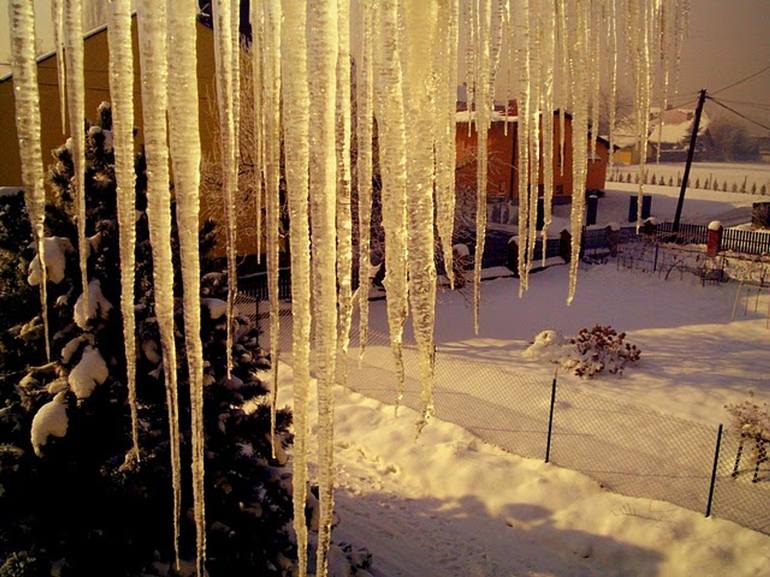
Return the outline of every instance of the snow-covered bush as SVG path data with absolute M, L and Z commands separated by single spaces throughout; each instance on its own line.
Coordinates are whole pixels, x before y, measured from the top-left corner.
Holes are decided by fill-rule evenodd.
M 582 328 L 577 335 L 569 340 L 570 344 L 574 346 L 571 355 L 564 364 L 573 370 L 575 375 L 589 378 L 606 370 L 612 374 L 621 374 L 628 363 L 634 364 L 640 359 L 641 351 L 635 346 L 625 341 L 626 334 L 623 332 L 619 333 L 610 326 L 595 325 L 592 329 Z
M 536 335 L 524 352 L 524 356 L 532 360 L 554 363 L 561 363 L 568 353 L 565 347 L 566 339 L 555 330 L 548 329 L 542 331 Z
M 770 410 L 767 403 L 757 403 L 753 397 L 753 393 L 749 393 L 750 398 L 738 403 L 725 405 L 725 408 L 731 417 L 733 427 L 740 432 L 741 436 L 754 439 L 761 439 L 770 444 Z

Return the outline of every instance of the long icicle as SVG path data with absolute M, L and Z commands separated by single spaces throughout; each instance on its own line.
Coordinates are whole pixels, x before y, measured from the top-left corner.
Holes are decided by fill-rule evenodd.
M 281 78 L 281 0 L 270 0 L 264 4 L 265 30 L 263 38 L 263 122 L 265 129 L 265 178 L 266 214 L 266 242 L 269 304 L 270 308 L 270 348 L 272 368 L 271 407 L 271 444 L 274 458 L 276 441 L 275 435 L 277 402 L 280 324 L 279 277 L 280 158 L 280 102 Z
M 425 63 L 434 64 L 432 52 L 436 39 L 437 2 L 432 0 L 404 4 L 405 39 L 404 62 L 404 92 L 410 96 L 405 101 L 406 145 L 410 152 L 407 159 L 408 254 L 409 292 L 414 332 L 417 343 L 421 389 L 420 415 L 417 427 L 420 432 L 433 413 L 433 372 L 436 277 L 434 253 L 434 206 L 433 202 L 434 174 L 433 121 L 424 111 L 434 109 L 435 87 L 429 80 L 434 77 L 430 70 L 426 74 Z
M 456 130 L 457 87 L 458 75 L 459 0 L 445 0 L 439 4 L 438 21 L 438 42 L 434 51 L 435 69 L 438 81 L 437 90 L 437 101 L 438 117 L 434 134 L 434 145 L 436 153 L 435 179 L 436 223 L 441 244 L 445 271 L 451 287 L 454 288 L 453 242 L 455 202 Z
M 406 152 L 403 93 L 399 35 L 398 0 L 388 0 L 377 3 L 375 29 L 379 35 L 375 74 L 376 90 L 375 110 L 378 121 L 378 134 L 380 166 L 382 181 L 382 220 L 385 233 L 385 273 L 386 301 L 390 344 L 393 352 L 398 382 L 397 407 L 400 403 L 405 389 L 405 377 L 403 359 L 403 330 L 407 312 L 408 289 L 407 284 L 407 265 L 408 261 L 406 199 Z
M 527 249 L 527 260 L 525 284 L 528 288 L 529 272 L 533 266 L 534 252 L 537 236 L 537 226 L 539 202 L 541 163 L 541 93 L 542 27 L 542 0 L 532 0 L 531 20 L 530 47 L 530 106 L 529 135 L 530 178 L 529 191 L 529 215 Z
M 617 0 L 608 0 L 610 13 L 609 21 L 610 31 L 609 37 L 610 45 L 609 51 L 611 60 L 610 69 L 610 91 L 609 116 L 609 164 L 611 170 L 614 163 L 615 132 L 617 109 L 617 87 L 618 65 L 618 58 L 617 49 L 618 45 L 617 32 Z
M 529 219 L 529 212 L 532 208 L 529 204 L 529 131 L 530 109 L 530 66 L 529 62 L 530 42 L 530 12 L 529 8 L 530 0 L 522 0 L 522 7 L 519 20 L 522 28 L 517 53 L 517 59 L 520 72 L 519 79 L 518 115 L 517 130 L 517 165 L 518 223 L 518 255 L 519 297 L 527 288 L 527 277 L 528 271 L 526 263 Z
M 56 56 L 58 89 L 61 120 L 61 126 L 62 134 L 66 134 L 66 120 L 67 116 L 66 97 L 66 70 L 63 39 L 64 33 L 64 0 L 52 0 L 51 5 L 52 24 L 53 28 Z
M 177 366 L 174 327 L 174 276 L 171 246 L 171 217 L 166 119 L 167 97 L 166 3 L 153 0 L 140 0 L 137 7 L 140 51 L 141 89 L 147 170 L 147 212 L 152 250 L 155 311 L 159 326 L 169 421 L 173 495 L 174 548 L 177 571 L 179 570 L 179 530 L 181 511 L 181 470 L 177 388 Z
M 337 344 L 335 208 L 336 178 L 335 147 L 335 78 L 338 44 L 337 0 L 319 0 L 308 5 L 309 68 L 312 72 L 309 83 L 310 93 L 318 99 L 310 109 L 310 123 L 313 128 L 310 138 L 310 185 L 314 300 L 313 315 L 317 328 L 319 453 L 318 458 L 319 490 L 319 527 L 317 544 L 316 577 L 326 577 L 328 568 L 328 554 L 331 537 L 333 502 L 333 427 L 334 419 L 333 390 Z
M 485 240 L 487 213 L 487 185 L 488 153 L 487 138 L 491 115 L 492 98 L 489 92 L 490 85 L 489 78 L 490 71 L 491 7 L 491 0 L 479 0 L 478 27 L 476 31 L 476 68 L 475 75 L 476 97 L 476 176 L 476 238 L 473 281 L 473 313 L 474 333 L 478 334 L 479 330 L 481 271 Z
M 11 49 L 14 92 L 16 129 L 19 142 L 19 152 L 22 168 L 22 180 L 24 187 L 24 198 L 29 214 L 30 222 L 37 251 L 40 273 L 39 293 L 44 330 L 44 337 L 46 360 L 51 361 L 48 320 L 47 291 L 47 267 L 45 251 L 45 200 L 44 175 L 41 146 L 41 133 L 40 102 L 37 75 L 36 47 L 34 4 L 32 0 L 13 0 L 10 5 L 11 25 Z
M 109 73 L 114 149 L 121 280 L 121 310 L 125 347 L 127 388 L 131 419 L 131 433 L 134 456 L 139 459 L 138 424 L 138 415 L 136 391 L 136 333 L 134 303 L 136 220 L 135 204 L 134 129 L 134 71 L 131 30 L 132 11 L 129 0 L 113 0 L 110 4 L 108 32 L 109 52 Z
M 336 83 L 336 148 L 337 170 L 337 213 L 336 217 L 337 241 L 338 321 L 338 346 L 340 354 L 337 364 L 338 379 L 342 383 L 347 382 L 346 364 L 353 308 L 352 293 L 352 231 L 350 145 L 351 137 L 351 73 L 349 0 L 338 0 L 338 53 Z
M 168 0 L 169 85 L 175 88 L 175 96 L 169 100 L 168 118 L 170 151 L 172 163 L 176 204 L 176 215 L 183 287 L 183 303 L 186 351 L 189 379 L 190 396 L 193 511 L 196 530 L 196 574 L 201 577 L 205 576 L 206 542 L 205 501 L 204 493 L 205 451 L 203 377 L 204 358 L 201 337 L 201 326 L 199 226 L 199 201 L 201 149 L 199 122 L 196 38 L 196 12 L 194 4 L 188 2 L 180 3 Z
M 233 90 L 234 86 L 233 82 L 231 20 L 232 12 L 228 0 L 215 0 L 212 4 L 212 13 L 214 24 L 214 43 L 216 74 L 216 84 L 219 124 L 220 143 L 223 182 L 228 282 L 228 292 L 226 312 L 227 333 L 226 340 L 226 377 L 230 380 L 232 368 L 233 322 L 234 301 L 237 290 L 236 246 L 236 223 L 235 200 L 237 189 L 237 143 L 235 139 L 235 119 Z
M 82 18 L 82 0 L 66 0 L 65 5 L 64 37 L 67 78 L 67 97 L 69 128 L 72 140 L 72 157 L 74 169 L 72 184 L 72 195 L 76 200 L 79 264 L 81 276 L 82 297 L 84 310 L 90 311 L 88 281 L 88 259 L 89 247 L 86 237 L 85 157 L 85 95 L 84 72 L 84 48 Z
M 373 101 L 373 0 L 363 0 L 360 5 L 361 61 L 357 67 L 356 96 L 357 161 L 356 161 L 358 197 L 359 241 L 359 275 L 358 302 L 359 310 L 359 359 L 363 357 L 368 338 L 369 294 L 371 279 L 371 244 L 372 182 L 373 161 L 372 155 Z
M 293 523 L 297 539 L 298 561 L 297 577 L 305 577 L 307 573 L 308 532 L 305 512 L 308 472 L 308 394 L 310 379 L 310 327 L 311 323 L 310 296 L 310 253 L 308 204 L 309 106 L 307 44 L 305 34 L 307 17 L 305 4 L 291 0 L 283 0 L 284 24 L 281 31 L 283 48 L 282 71 L 283 130 L 285 147 L 286 181 L 290 221 L 290 244 L 292 279 L 292 360 L 294 380 L 293 399 L 294 441 L 293 474 Z
M 589 38 L 590 2 L 576 4 L 576 27 L 574 36 L 570 43 L 572 54 L 573 103 L 574 101 L 572 139 L 572 168 L 573 188 L 570 231 L 572 236 L 571 243 L 571 254 L 567 303 L 571 304 L 575 294 L 577 282 L 577 273 L 579 264 L 585 203 L 585 190 L 588 144 L 588 82 L 589 76 L 588 63 L 590 51 Z
M 252 33 L 252 41 L 250 53 L 252 69 L 252 86 L 253 110 L 251 114 L 252 118 L 252 128 L 254 135 L 254 161 L 256 165 L 253 172 L 253 184 L 255 203 L 255 248 L 257 263 L 261 265 L 262 241 L 262 201 L 265 178 L 264 169 L 264 135 L 262 95 L 263 86 L 262 63 L 262 39 L 264 27 L 264 21 L 262 7 L 256 2 L 250 2 L 250 22 Z
M 552 213 L 554 182 L 553 158 L 554 148 L 553 134 L 554 130 L 554 80 L 556 47 L 555 29 L 556 19 L 553 0 L 546 0 L 543 5 L 544 9 L 543 20 L 544 24 L 543 37 L 543 99 L 542 113 L 543 163 L 543 184 L 544 188 L 543 209 L 543 226 L 541 236 L 541 262 L 544 267 L 547 255 L 547 246 L 548 230 L 552 220 Z

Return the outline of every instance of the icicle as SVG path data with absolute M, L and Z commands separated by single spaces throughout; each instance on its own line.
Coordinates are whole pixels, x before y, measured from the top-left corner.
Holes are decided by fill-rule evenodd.
M 456 128 L 456 97 L 458 73 L 457 66 L 458 52 L 459 0 L 449 0 L 439 5 L 438 18 L 438 42 L 434 51 L 434 67 L 437 74 L 437 104 L 438 114 L 434 136 L 434 144 L 436 155 L 435 178 L 436 222 L 442 249 L 445 271 L 451 287 L 454 287 L 453 243 L 455 200 Z
M 234 140 L 236 148 L 235 154 L 236 162 L 236 182 L 235 189 L 237 195 L 238 187 L 238 165 L 240 158 L 240 120 L 241 104 L 240 81 L 240 0 L 230 0 L 231 22 L 231 38 L 232 52 L 231 52 L 233 111 L 233 126 Z
M 67 98 L 70 134 L 72 139 L 72 156 L 74 171 L 71 187 L 73 196 L 76 200 L 79 263 L 81 276 L 81 286 L 85 310 L 89 310 L 89 299 L 87 267 L 89 247 L 86 238 L 85 158 L 85 96 L 84 73 L 84 49 L 82 19 L 82 0 L 66 0 L 65 5 L 64 38 L 67 78 Z
M 377 2 L 375 30 L 379 37 L 375 73 L 375 103 L 378 126 L 379 157 L 382 180 L 382 220 L 385 233 L 385 285 L 390 344 L 394 355 L 398 384 L 397 407 L 404 393 L 405 381 L 402 347 L 404 323 L 407 315 L 407 239 L 406 190 L 406 150 L 403 95 L 398 30 L 398 0 Z
M 40 280 L 39 287 L 42 319 L 43 318 L 46 359 L 51 361 L 49 336 L 47 294 L 47 270 L 45 252 L 45 200 L 44 175 L 41 146 L 40 100 L 38 91 L 34 5 L 32 0 L 12 0 L 10 5 L 12 66 L 15 107 L 16 130 L 19 142 L 19 152 L 22 168 L 22 180 L 24 187 L 24 198 L 29 214 L 30 222 L 37 250 L 37 257 L 40 264 Z
M 468 114 L 468 138 L 472 135 L 473 117 L 473 112 L 475 109 L 475 81 L 476 61 L 477 57 L 476 52 L 476 36 L 478 5 L 478 0 L 467 0 L 464 4 L 464 9 L 465 13 L 464 18 L 467 27 L 465 60 L 466 94 L 466 107 Z
M 537 233 L 537 227 L 541 166 L 541 152 L 540 148 L 541 132 L 541 78 L 542 14 L 541 9 L 543 0 L 534 0 L 533 5 L 535 9 L 531 11 L 532 26 L 530 37 L 530 88 L 529 86 L 531 118 L 529 122 L 528 133 L 530 166 L 529 189 L 529 215 L 527 249 L 527 274 L 524 285 L 528 287 L 529 270 L 532 266 Z
M 58 88 L 61 119 L 61 126 L 62 134 L 66 134 L 66 119 L 67 115 L 66 100 L 66 76 L 63 41 L 64 29 L 64 0 L 52 0 L 51 5 L 52 22 L 56 55 Z
M 597 152 L 597 140 L 599 136 L 600 106 L 601 70 L 601 42 L 603 29 L 602 24 L 604 16 L 604 0 L 594 0 L 594 4 L 592 7 L 592 26 L 590 35 L 591 39 L 592 52 L 591 61 L 591 74 L 590 85 L 592 89 L 591 100 L 590 141 L 590 159 L 596 158 Z
M 575 294 L 580 253 L 585 203 L 585 187 L 587 171 L 588 131 L 588 84 L 590 73 L 588 69 L 588 63 L 590 50 L 588 33 L 590 13 L 590 4 L 577 5 L 575 36 L 571 40 L 573 75 L 573 103 L 574 101 L 572 136 L 572 170 L 573 188 L 570 231 L 572 236 L 571 254 L 567 303 L 571 304 Z
M 152 0 L 140 0 L 137 5 L 139 38 L 143 119 L 147 168 L 147 212 L 152 250 L 155 312 L 158 321 L 163 357 L 164 377 L 169 418 L 171 464 L 172 468 L 174 543 L 176 566 L 179 571 L 179 528 L 181 509 L 180 445 L 177 395 L 176 352 L 174 329 L 174 275 L 171 247 L 171 215 L 166 121 L 167 99 L 166 7 L 165 3 Z
M 273 374 L 271 396 L 271 439 L 274 458 L 276 439 L 275 435 L 276 421 L 280 328 L 279 273 L 280 181 L 280 129 L 281 53 L 281 0 L 271 0 L 263 4 L 264 10 L 265 26 L 263 40 L 263 122 L 265 133 L 264 145 L 265 163 L 266 231 L 266 243 L 269 303 L 270 307 L 270 349 Z
M 136 335 L 134 305 L 136 222 L 135 200 L 134 129 L 134 72 L 131 29 L 132 12 L 129 0 L 113 0 L 110 4 L 108 33 L 109 51 L 109 73 L 115 166 L 121 281 L 121 313 L 123 324 L 126 364 L 126 375 L 131 421 L 132 446 L 135 457 L 139 459 L 138 430 L 138 416 L 136 392 Z
M 293 504 L 295 533 L 297 537 L 298 569 L 297 577 L 305 577 L 307 573 L 307 557 L 308 537 L 305 510 L 307 496 L 308 420 L 308 389 L 310 381 L 310 327 L 311 323 L 310 298 L 310 255 L 308 202 L 309 108 L 307 45 L 305 36 L 307 11 L 305 5 L 295 0 L 283 0 L 284 23 L 281 32 L 283 50 L 282 71 L 283 132 L 285 148 L 286 182 L 290 220 L 290 244 L 292 279 L 292 360 L 294 380 L 294 411 Z
M 477 170 L 476 184 L 477 190 L 476 215 L 476 241 L 474 263 L 473 309 L 474 332 L 478 335 L 479 329 L 481 272 L 485 241 L 487 214 L 487 194 L 488 148 L 487 137 L 492 113 L 493 97 L 490 93 L 492 64 L 491 55 L 491 0 L 479 0 L 476 55 L 476 69 L 475 82 L 476 86 Z
M 560 80 L 561 85 L 559 99 L 560 97 L 559 116 L 559 154 L 560 176 L 564 179 L 566 172 L 565 150 L 566 140 L 566 109 L 571 103 L 571 79 L 572 63 L 570 59 L 570 54 L 568 46 L 568 40 L 569 36 L 567 6 L 562 2 L 556 2 L 556 7 L 558 14 L 558 19 L 561 63 Z
M 432 52 L 436 41 L 438 6 L 435 0 L 404 4 L 406 43 L 404 51 L 404 93 L 409 97 L 404 99 L 406 124 L 410 129 L 406 131 L 407 161 L 407 190 L 409 289 L 413 328 L 417 344 L 421 390 L 420 416 L 417 427 L 419 432 L 433 413 L 433 370 L 436 275 L 434 256 L 434 220 L 433 189 L 434 183 L 433 120 L 424 112 L 435 108 L 436 86 L 429 81 L 433 76 L 424 63 L 435 63 Z
M 356 96 L 357 159 L 356 163 L 358 195 L 359 241 L 359 339 L 360 353 L 359 358 L 363 358 L 368 336 L 369 296 L 371 269 L 371 246 L 372 174 L 373 82 L 373 9 L 372 0 L 363 0 L 360 6 L 360 16 L 359 25 L 361 32 L 361 64 L 357 67 Z
M 609 51 L 611 60 L 610 73 L 610 86 L 611 86 L 609 110 L 609 163 L 611 169 L 614 164 L 614 147 L 615 129 L 617 109 L 617 84 L 618 62 L 617 19 L 617 8 L 616 4 L 618 0 L 608 0 L 610 13 L 609 21 L 610 31 L 609 38 L 610 44 Z
M 555 28 L 556 15 L 554 11 L 554 3 L 549 0 L 545 2 L 544 7 L 543 22 L 544 26 L 543 35 L 543 86 L 542 97 L 543 172 L 544 197 L 543 204 L 543 226 L 541 236 L 541 263 L 545 266 L 547 250 L 547 241 L 548 229 L 552 221 L 552 212 L 554 181 L 553 159 L 554 145 L 553 139 L 554 123 L 554 79 L 556 47 Z
M 234 85 L 232 59 L 232 12 L 228 0 L 215 0 L 212 5 L 212 13 L 214 24 L 214 42 L 216 73 L 216 79 L 220 142 L 223 182 L 228 282 L 226 356 L 226 375 L 230 380 L 232 367 L 233 321 L 234 301 L 237 289 L 236 246 L 236 224 L 235 199 L 237 191 L 237 143 L 235 139 L 235 101 L 233 95 Z
M 338 345 L 340 354 L 337 364 L 339 382 L 344 384 L 347 380 L 346 365 L 353 305 L 352 298 L 352 265 L 353 261 L 352 248 L 351 185 L 350 151 L 351 129 L 351 74 L 349 0 L 338 0 L 338 54 L 336 84 L 336 149 L 337 171 L 337 213 L 336 218 L 337 240 L 337 271 L 339 320 Z
M 651 90 L 650 31 L 649 4 L 643 0 L 633 0 L 632 16 L 635 20 L 635 28 L 637 32 L 634 39 L 636 47 L 636 80 L 637 100 L 635 104 L 637 124 L 637 130 L 640 140 L 639 184 L 637 196 L 638 200 L 638 206 L 641 207 L 642 203 L 646 170 L 646 154 L 649 138 L 649 119 Z M 638 232 L 641 225 L 641 209 L 637 213 L 637 220 L 636 227 Z
M 256 2 L 250 2 L 250 21 L 252 33 L 252 42 L 250 54 L 252 65 L 252 86 L 253 108 L 252 114 L 255 150 L 253 151 L 255 164 L 253 185 L 255 200 L 255 230 L 256 244 L 255 248 L 257 263 L 261 265 L 262 239 L 262 198 L 265 179 L 264 168 L 264 134 L 262 92 L 263 87 L 262 64 L 262 40 L 264 25 L 262 9 Z
M 518 113 L 517 134 L 517 174 L 518 182 L 517 191 L 519 204 L 518 219 L 518 253 L 519 297 L 527 288 L 528 280 L 527 276 L 528 270 L 526 261 L 528 236 L 529 212 L 532 208 L 529 204 L 529 155 L 530 83 L 530 21 L 529 0 L 522 0 L 521 4 L 520 23 L 521 29 L 517 61 L 520 72 L 519 79 Z
M 322 577 L 327 575 L 333 504 L 333 400 L 332 387 L 335 376 L 335 361 L 337 350 L 337 323 L 335 257 L 335 202 L 336 188 L 335 143 L 335 75 L 338 52 L 337 0 L 311 2 L 308 7 L 308 47 L 310 76 L 309 89 L 316 99 L 310 110 L 310 124 L 313 128 L 310 138 L 310 185 L 314 295 L 313 314 L 317 328 L 319 454 L 318 459 L 320 516 L 317 546 L 316 575 Z
M 183 302 L 185 337 L 190 393 L 192 482 L 193 494 L 193 513 L 196 529 L 196 570 L 199 577 L 205 576 L 206 535 L 204 487 L 205 442 L 203 404 L 203 352 L 201 338 L 200 294 L 199 211 L 199 197 L 201 152 L 199 124 L 196 43 L 196 6 L 190 2 L 180 3 L 168 0 L 169 85 L 174 87 L 175 95 L 169 101 L 168 117 L 170 150 L 173 170 L 177 225 L 183 288 Z M 128 36 L 130 51 L 130 12 L 127 12 Z

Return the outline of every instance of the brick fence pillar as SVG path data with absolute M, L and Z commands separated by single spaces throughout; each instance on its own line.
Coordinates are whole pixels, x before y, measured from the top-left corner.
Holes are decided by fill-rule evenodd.
M 720 221 L 713 221 L 708 225 L 707 248 L 707 252 L 708 256 L 713 257 L 717 256 L 721 248 L 721 244 L 723 232 L 723 227 Z

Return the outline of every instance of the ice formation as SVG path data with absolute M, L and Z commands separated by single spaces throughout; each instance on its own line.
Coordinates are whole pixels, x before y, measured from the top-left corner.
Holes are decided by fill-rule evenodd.
M 87 271 L 88 249 L 86 239 L 85 159 L 85 135 L 84 131 L 85 115 L 84 53 L 82 0 L 67 0 L 64 4 L 64 39 L 66 74 L 66 87 L 70 138 L 72 143 L 71 152 L 74 169 L 72 181 L 72 195 L 76 201 L 79 263 L 80 267 L 82 291 L 87 302 L 88 297 L 88 280 Z
M 337 206 L 336 210 L 337 246 L 338 321 L 338 347 L 340 352 L 337 370 L 339 382 L 346 383 L 346 363 L 353 306 L 352 297 L 352 267 L 353 263 L 352 240 L 351 183 L 350 151 L 351 145 L 351 65 L 350 42 L 350 18 L 348 1 L 340 0 L 338 4 L 338 49 L 336 79 L 336 149 L 337 171 Z
M 356 99 L 357 157 L 356 161 L 358 201 L 359 247 L 359 286 L 358 290 L 359 322 L 359 336 L 360 358 L 363 357 L 368 338 L 369 296 L 371 269 L 371 237 L 373 160 L 372 155 L 373 121 L 373 17 L 374 8 L 371 0 L 364 0 L 360 5 L 358 26 L 361 31 L 360 60 L 357 67 L 356 90 Z M 454 117 L 451 121 L 454 127 Z
M 138 436 L 138 415 L 136 395 L 136 348 L 134 298 L 136 232 L 135 227 L 135 181 L 133 132 L 134 124 L 133 90 L 134 84 L 132 42 L 131 30 L 132 14 L 129 0 L 113 0 L 110 4 L 108 31 L 109 53 L 109 74 L 113 128 L 113 139 L 118 218 L 121 285 L 121 310 L 123 322 L 126 364 L 126 376 L 131 419 L 132 442 L 134 453 L 139 457 Z
M 233 47 L 232 26 L 238 26 L 238 22 L 232 23 L 232 9 L 230 0 L 216 0 L 211 4 L 214 27 L 214 44 L 218 117 L 219 121 L 220 157 L 222 166 L 225 222 L 228 282 L 226 356 L 226 375 L 230 378 L 232 369 L 233 317 L 234 300 L 237 289 L 236 246 L 237 235 L 236 226 L 235 200 L 237 191 L 238 160 L 235 126 L 236 118 L 234 93 L 235 83 L 233 76 Z
M 295 388 L 295 521 L 302 559 L 307 541 L 303 520 L 308 475 L 307 390 L 310 380 L 310 334 L 314 334 L 319 392 L 319 518 L 318 575 L 326 574 L 332 515 L 332 383 L 339 378 L 350 326 L 353 253 L 351 238 L 351 73 L 349 17 L 357 17 L 362 41 L 352 49 L 355 66 L 360 344 L 365 347 L 368 319 L 368 286 L 373 272 L 370 260 L 374 125 L 377 129 L 382 190 L 388 325 L 401 398 L 405 384 L 402 351 L 404 322 L 411 309 L 419 354 L 424 420 L 430 414 L 433 361 L 433 316 L 436 286 L 434 226 L 438 233 L 447 273 L 452 281 L 457 61 L 465 58 L 469 131 L 476 130 L 477 239 L 474 272 L 474 325 L 478 329 L 479 285 L 487 211 L 487 132 L 494 114 L 496 69 L 518 70 L 517 94 L 516 179 L 520 291 L 527 290 L 537 237 L 538 205 L 542 193 L 545 246 L 554 198 L 556 173 L 574 183 L 571 218 L 572 250 L 567 300 L 574 298 L 583 226 L 584 194 L 589 156 L 595 154 L 602 84 L 609 84 L 610 141 L 615 130 L 618 70 L 628 63 L 635 104 L 633 115 L 642 149 L 646 147 L 651 101 L 668 102 L 668 84 L 676 81 L 690 0 L 563 0 L 491 0 L 361 1 L 352 13 L 350 0 L 324 0 L 307 5 L 289 0 L 267 0 L 251 6 L 253 102 L 257 252 L 261 253 L 261 196 L 267 206 L 266 249 L 269 279 L 273 367 L 278 367 L 278 256 L 282 135 L 287 196 L 290 218 Z M 176 522 L 179 516 L 179 463 L 174 352 L 168 156 L 165 126 L 167 107 L 183 261 L 186 333 L 195 335 L 200 303 L 215 320 L 226 316 L 228 352 L 233 342 L 233 302 L 236 288 L 235 227 L 239 119 L 239 2 L 218 0 L 213 3 L 218 114 L 226 223 L 229 300 L 198 300 L 195 240 L 199 155 L 196 125 L 179 119 L 196 117 L 193 16 L 171 3 L 139 2 L 140 49 L 151 234 L 159 326 L 169 404 Z M 77 203 L 83 290 L 75 311 L 79 326 L 112 307 L 85 275 L 87 251 L 83 194 L 83 108 L 81 0 L 57 0 L 53 6 L 55 34 L 65 37 L 66 99 L 75 172 L 73 190 Z M 114 0 L 110 25 L 113 107 L 123 287 L 130 285 L 131 235 L 130 102 L 130 79 L 125 0 Z M 195 518 L 198 529 L 198 572 L 203 571 L 202 434 L 199 428 L 202 352 L 187 338 L 192 385 Z M 45 286 L 40 274 L 48 272 L 53 283 L 62 276 L 61 258 L 39 235 L 40 258 L 30 269 L 30 281 Z M 31 0 L 13 0 L 12 7 L 28 20 L 13 26 L 14 44 L 30 51 Z M 167 104 L 166 88 L 166 34 L 170 34 L 171 83 L 190 87 Z M 32 93 L 35 83 L 24 84 L 26 68 L 13 69 L 23 94 Z M 18 97 L 18 115 L 26 120 L 35 114 Z M 461 10 L 466 53 L 457 54 Z M 142 351 L 159 359 L 153 340 Z M 130 291 L 125 289 L 120 304 L 125 312 Z M 174 5 L 167 27 L 165 8 Z M 123 331 L 133 333 L 130 320 Z M 228 378 L 232 361 L 227 354 Z
M 31 442 L 34 451 L 37 456 L 41 456 L 43 447 L 47 444 L 49 436 L 58 437 L 60 438 L 66 436 L 68 425 L 66 391 L 61 391 L 55 395 L 54 399 L 43 405 L 37 412 L 33 418 L 31 426 Z
M 433 120 L 423 111 L 434 107 L 436 96 L 436 85 L 426 81 L 425 62 L 436 63 L 431 52 L 437 41 L 437 3 L 432 1 L 405 4 L 404 17 L 405 26 L 404 91 L 410 97 L 405 99 L 406 147 L 410 151 L 406 163 L 407 184 L 409 277 L 412 320 L 418 351 L 421 388 L 421 414 L 418 428 L 422 427 L 433 412 L 433 332 L 435 312 L 436 274 L 434 259 L 434 153 Z
M 398 15 L 398 1 L 389 0 L 376 5 L 374 27 L 378 49 L 375 58 L 375 117 L 382 119 L 378 126 L 379 153 L 382 184 L 382 221 L 385 232 L 385 275 L 386 301 L 390 343 L 394 356 L 398 382 L 397 405 L 401 400 L 405 385 L 403 357 L 403 330 L 407 312 L 407 226 L 406 203 L 406 149 L 404 109 Z
M 310 124 L 313 128 L 309 141 L 309 183 L 311 211 L 312 252 L 313 316 L 315 323 L 318 395 L 318 472 L 320 515 L 317 545 L 316 576 L 327 575 L 328 553 L 331 537 L 333 502 L 333 399 L 332 388 L 336 374 L 337 332 L 337 299 L 335 266 L 336 236 L 335 210 L 336 182 L 335 112 L 336 104 L 336 86 L 335 75 L 338 51 L 337 1 L 309 3 L 307 16 L 309 68 L 309 92 L 315 97 L 310 108 Z
M 155 313 L 159 327 L 163 357 L 163 370 L 169 421 L 172 474 L 174 542 L 176 567 L 179 568 L 179 527 L 181 512 L 181 468 L 177 389 L 177 366 L 174 330 L 174 273 L 172 261 L 171 236 L 170 178 L 168 162 L 167 133 L 167 108 L 168 104 L 167 83 L 168 81 L 166 3 L 153 0 L 140 0 L 137 7 L 140 51 L 141 89 L 147 170 L 147 210 L 150 240 L 152 248 Z
M 437 20 L 438 29 L 436 43 L 433 49 L 434 69 L 436 76 L 436 99 L 434 106 L 437 110 L 433 134 L 435 153 L 435 178 L 436 224 L 441 244 L 445 270 L 450 286 L 454 286 L 453 254 L 452 249 L 454 228 L 455 196 L 456 119 L 455 111 L 458 75 L 459 5 L 459 0 L 451 0 L 444 9 L 438 9 Z
M 205 575 L 206 537 L 204 483 L 205 442 L 203 404 L 203 351 L 201 339 L 201 273 L 198 235 L 199 223 L 199 197 L 201 150 L 199 125 L 196 38 L 197 15 L 195 5 L 189 2 L 179 3 L 169 0 L 167 39 L 169 51 L 168 81 L 175 91 L 174 97 L 169 99 L 168 117 L 170 152 L 172 162 L 183 291 L 185 338 L 190 394 L 193 513 L 196 529 L 196 569 L 198 575 Z M 214 309 L 209 301 L 209 310 Z
M 13 0 L 10 4 L 12 65 L 14 83 L 16 128 L 19 140 L 19 152 L 22 168 L 22 179 L 25 189 L 25 201 L 29 214 L 31 226 L 38 254 L 33 264 L 37 262 L 37 282 L 33 282 L 32 268 L 28 282 L 39 285 L 40 300 L 44 329 L 44 338 L 46 357 L 50 362 L 50 348 L 48 322 L 47 289 L 47 280 L 49 257 L 45 254 L 49 244 L 45 236 L 44 222 L 45 216 L 45 200 L 44 177 L 41 143 L 40 103 L 37 78 L 37 66 L 35 50 L 35 30 L 34 5 L 31 0 Z M 62 281 L 58 274 L 54 274 L 54 278 L 59 278 L 58 282 Z M 40 266 L 41 261 L 46 263 L 45 267 Z
M 293 492 L 294 529 L 297 537 L 298 565 L 297 577 L 306 577 L 308 536 L 305 512 L 308 476 L 307 459 L 309 451 L 308 434 L 308 390 L 310 383 L 310 326 L 311 322 L 310 275 L 310 246 L 308 208 L 309 118 L 307 43 L 305 39 L 306 10 L 304 5 L 293 0 L 283 0 L 284 24 L 281 31 L 284 50 L 282 77 L 282 91 L 284 118 L 283 129 L 285 148 L 286 182 L 290 222 L 290 244 L 292 281 L 293 399 L 294 439 Z

